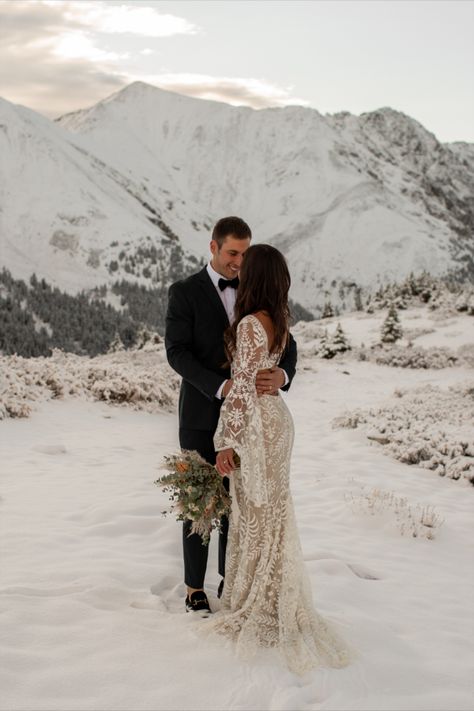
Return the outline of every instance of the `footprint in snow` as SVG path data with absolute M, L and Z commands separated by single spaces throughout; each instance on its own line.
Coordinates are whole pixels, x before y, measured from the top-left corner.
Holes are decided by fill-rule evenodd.
M 64 454 L 68 452 L 64 445 L 38 445 L 31 448 L 34 449 L 33 450 L 40 453 L 52 455 Z
M 380 580 L 380 577 L 366 568 L 360 565 L 352 564 L 347 563 L 347 565 L 352 571 L 355 575 L 361 578 L 368 580 Z

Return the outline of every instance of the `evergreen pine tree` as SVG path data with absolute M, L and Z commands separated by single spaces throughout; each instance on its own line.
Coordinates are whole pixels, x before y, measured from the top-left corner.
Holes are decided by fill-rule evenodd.
M 135 350 L 140 350 L 148 346 L 151 347 L 159 343 L 160 343 L 161 339 L 158 333 L 154 331 L 144 324 L 142 324 L 137 333 L 135 341 L 133 348 Z
M 327 329 L 324 332 L 320 342 L 320 345 L 317 353 L 319 357 L 327 359 L 333 358 L 336 353 L 332 346 L 332 339 L 329 337 Z
M 381 341 L 384 343 L 394 343 L 402 337 L 403 333 L 399 320 L 397 311 L 394 305 L 392 304 L 389 309 L 388 314 L 382 325 L 381 334 Z
M 107 352 L 109 353 L 113 353 L 125 350 L 125 347 L 118 331 L 116 329 L 114 337 L 110 344 Z
M 326 301 L 325 305 L 324 306 L 321 318 L 323 319 L 326 318 L 332 318 L 334 315 L 334 313 L 332 305 L 330 301 Z
M 372 300 L 373 307 L 378 310 L 386 307 L 387 303 L 387 299 L 386 294 L 382 286 L 376 291 L 376 292 Z
M 332 339 L 332 350 L 337 353 L 337 351 L 341 353 L 351 349 L 349 342 L 344 332 L 340 323 L 338 323 L 335 333 Z
M 359 311 L 363 311 L 363 306 L 361 292 L 361 288 L 357 286 L 355 293 L 355 310 Z

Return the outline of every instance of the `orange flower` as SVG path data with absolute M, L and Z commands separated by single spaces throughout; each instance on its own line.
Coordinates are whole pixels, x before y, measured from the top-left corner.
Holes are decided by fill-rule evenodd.
M 187 463 L 186 463 L 182 461 L 178 461 L 176 464 L 176 470 L 181 473 L 184 473 L 188 471 L 189 467 L 188 467 Z

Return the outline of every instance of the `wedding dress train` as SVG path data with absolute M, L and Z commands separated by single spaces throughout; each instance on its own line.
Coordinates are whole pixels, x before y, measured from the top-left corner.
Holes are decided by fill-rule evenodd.
M 238 655 L 248 659 L 261 647 L 277 647 L 283 655 L 291 671 L 299 674 L 318 666 L 342 668 L 353 658 L 348 647 L 331 626 L 313 607 L 310 583 L 304 565 L 289 486 L 290 459 L 294 435 L 292 417 L 281 395 L 256 397 L 255 379 L 258 369 L 273 367 L 279 360 L 279 354 L 269 354 L 266 331 L 257 317 L 249 314 L 238 324 L 236 351 L 232 367 L 233 385 L 223 404 L 214 442 L 217 451 L 232 446 L 241 458 L 241 465 L 231 476 L 232 509 L 226 559 L 226 574 L 221 610 L 206 622 L 206 628 L 236 640 Z

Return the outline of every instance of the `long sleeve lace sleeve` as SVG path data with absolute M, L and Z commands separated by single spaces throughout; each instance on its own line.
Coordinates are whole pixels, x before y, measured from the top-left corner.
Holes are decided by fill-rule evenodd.
M 257 371 L 264 366 L 267 350 L 266 334 L 262 326 L 255 316 L 247 316 L 238 324 L 236 350 L 232 366 L 233 385 L 222 406 L 214 441 L 216 452 L 231 446 L 241 458 L 241 472 L 243 487 L 247 497 L 256 505 L 263 505 L 267 500 L 265 469 L 265 460 L 262 419 L 255 386 Z

